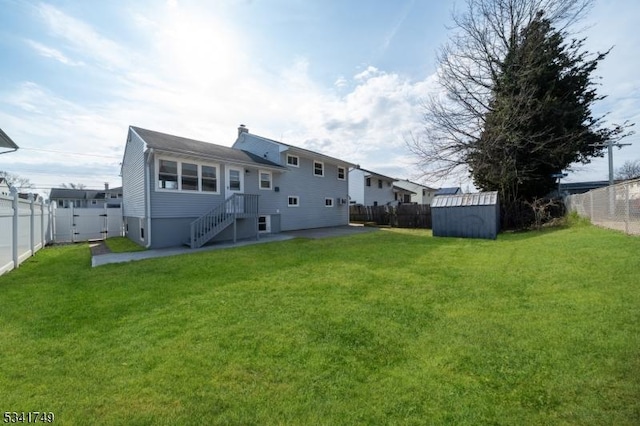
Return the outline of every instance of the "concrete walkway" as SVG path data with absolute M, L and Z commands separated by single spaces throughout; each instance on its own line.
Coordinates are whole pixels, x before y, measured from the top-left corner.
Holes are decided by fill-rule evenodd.
M 285 232 L 277 234 L 262 234 L 259 239 L 240 240 L 235 243 L 231 242 L 214 244 L 195 249 L 183 247 L 150 250 L 135 252 L 98 254 L 92 256 L 91 263 L 93 267 L 114 263 L 122 263 L 146 259 L 202 252 L 225 249 L 272 242 L 289 240 L 295 238 L 309 238 L 313 239 L 344 236 L 362 233 L 377 231 L 377 228 L 366 227 L 354 225 L 350 226 L 331 227 Z

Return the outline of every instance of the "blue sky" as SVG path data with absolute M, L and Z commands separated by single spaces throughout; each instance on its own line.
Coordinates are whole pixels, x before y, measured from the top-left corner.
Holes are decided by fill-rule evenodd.
M 119 168 L 129 124 L 228 146 L 233 144 L 238 124 L 245 123 L 252 133 L 336 156 L 386 175 L 419 180 L 412 156 L 405 149 L 404 138 L 421 127 L 421 101 L 435 91 L 435 51 L 448 39 L 451 8 L 463 2 L 418 0 L 398 1 L 295 0 L 145 1 L 34 1 L 0 0 L 0 126 L 21 148 L 18 152 L 0 155 L 0 169 L 29 178 L 41 192 L 66 182 L 82 183 L 92 188 L 120 185 Z M 640 85 L 638 80 L 640 35 L 636 28 L 640 5 L 636 0 L 599 0 L 583 24 L 589 51 L 614 49 L 596 73 L 601 76 L 599 92 L 609 96 L 594 109 L 597 114 L 609 112 L 609 122 L 640 121 Z M 607 179 L 607 160 L 601 158 L 569 175 L 568 181 Z M 613 151 L 616 167 L 628 159 L 640 159 L 640 138 L 632 135 L 633 146 Z M 425 183 L 435 187 L 468 183 L 455 180 Z

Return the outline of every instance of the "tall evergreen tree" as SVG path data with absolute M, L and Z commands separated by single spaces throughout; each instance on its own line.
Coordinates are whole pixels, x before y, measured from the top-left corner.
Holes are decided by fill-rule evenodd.
M 592 55 L 582 51 L 583 40 L 574 40 L 565 45 L 563 34 L 553 28 L 541 11 L 534 20 L 517 35 L 503 62 L 494 86 L 483 129 L 479 138 L 469 149 L 467 160 L 475 184 L 483 190 L 499 190 L 503 200 L 508 204 L 520 199 L 524 200 L 545 195 L 556 186 L 554 175 L 575 162 L 588 162 L 590 157 L 601 155 L 601 149 L 594 146 L 608 140 L 621 132 L 621 127 L 599 128 L 602 118 L 593 118 L 591 111 L 592 104 L 603 97 L 597 95 L 592 78 L 592 73 L 609 52 Z

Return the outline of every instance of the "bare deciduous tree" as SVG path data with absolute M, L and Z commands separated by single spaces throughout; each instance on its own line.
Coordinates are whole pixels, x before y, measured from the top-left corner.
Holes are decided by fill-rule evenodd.
M 35 188 L 28 178 L 20 177 L 19 175 L 15 174 L 5 171 L 0 171 L 0 178 L 4 179 L 10 187 L 14 187 L 19 192 L 23 192 L 26 190 Z
M 565 29 L 582 17 L 592 4 L 592 0 L 466 0 L 466 10 L 453 13 L 453 34 L 448 43 L 443 46 L 438 55 L 438 81 L 442 89 L 439 95 L 432 96 L 423 103 L 424 111 L 423 120 L 425 125 L 423 134 L 414 135 L 407 141 L 410 148 L 419 158 L 419 167 L 431 178 L 439 179 L 457 172 L 467 172 L 467 152 L 479 138 L 485 124 L 485 116 L 491 109 L 492 92 L 501 73 L 505 58 L 514 47 L 521 32 L 536 19 L 538 12 L 544 10 L 548 20 L 558 28 Z
M 623 180 L 628 180 L 633 179 L 640 178 L 640 160 L 633 160 L 635 161 L 627 160 L 621 167 L 617 169 L 616 174 L 616 179 Z

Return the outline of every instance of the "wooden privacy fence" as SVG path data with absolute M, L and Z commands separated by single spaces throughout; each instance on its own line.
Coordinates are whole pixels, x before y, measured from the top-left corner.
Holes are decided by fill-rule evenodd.
M 350 206 L 350 222 L 365 222 L 374 223 L 378 225 L 405 228 L 424 228 L 431 229 L 431 209 L 429 205 L 407 204 L 401 204 L 397 206 L 368 206 L 354 205 Z

